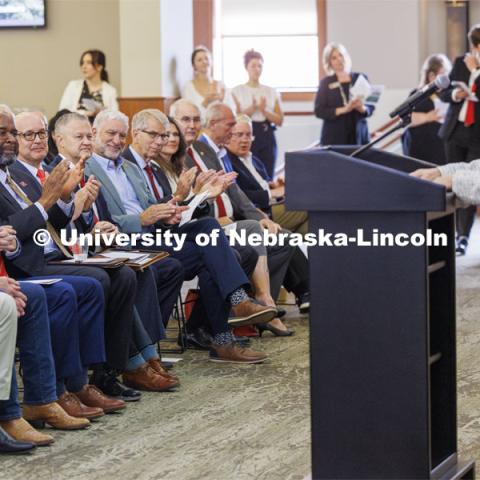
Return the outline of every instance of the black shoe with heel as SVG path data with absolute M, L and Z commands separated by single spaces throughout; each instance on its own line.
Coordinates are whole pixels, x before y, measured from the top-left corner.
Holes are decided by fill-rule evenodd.
M 257 324 L 256 326 L 259 332 L 259 336 L 262 337 L 264 331 L 268 331 L 270 332 L 275 336 L 282 337 L 291 336 L 295 333 L 294 330 L 282 330 L 275 327 L 268 323 L 263 323 L 261 324 Z

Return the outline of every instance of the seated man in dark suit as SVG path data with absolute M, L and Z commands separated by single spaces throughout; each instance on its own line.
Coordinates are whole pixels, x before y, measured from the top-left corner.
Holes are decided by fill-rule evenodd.
M 182 128 L 186 141 L 190 146 L 187 151 L 186 162 L 189 166 L 197 165 L 200 170 L 212 169 L 219 171 L 229 172 L 233 170 L 225 150 L 224 145 L 230 138 L 232 130 L 236 123 L 233 113 L 229 107 L 223 104 L 212 104 L 207 111 L 206 126 L 200 136 L 195 140 L 200 131 L 200 122 L 193 122 L 184 120 L 198 117 L 200 112 L 195 105 L 181 98 L 172 105 L 173 116 Z M 272 296 L 276 297 L 282 284 L 290 291 L 294 292 L 301 312 L 308 312 L 309 306 L 308 265 L 305 257 L 299 249 L 289 247 L 293 252 L 291 259 L 277 263 L 272 261 L 271 255 L 268 255 Z M 257 209 L 237 184 L 230 186 L 222 200 L 222 204 L 216 207 L 215 215 L 226 218 L 228 222 L 243 220 L 255 220 L 272 234 L 280 233 L 280 226 L 268 218 L 266 214 Z M 278 272 L 274 277 L 271 272 Z
M 242 114 L 237 116 L 230 140 L 226 143 L 227 154 L 234 170 L 238 173 L 237 184 L 257 207 L 269 214 L 274 222 L 291 231 L 304 234 L 308 232 L 307 216 L 306 212 L 287 212 L 283 203 L 278 203 L 278 199 L 283 201 L 285 194 L 284 184 L 270 182 L 268 175 L 262 162 L 252 155 L 251 150 L 253 139 L 252 123 L 248 115 Z
M 170 374 L 162 367 L 158 353 L 154 345 L 165 336 L 162 318 L 165 323 L 169 319 L 183 282 L 183 271 L 180 262 L 172 258 L 167 258 L 141 271 L 136 271 L 137 285 L 135 297 L 136 313 L 134 323 L 134 333 L 129 358 L 124 375 L 125 382 L 140 389 L 159 391 L 169 390 L 179 385 L 178 378 Z M 59 155 L 50 165 L 55 165 L 62 159 L 67 159 L 73 166 L 82 161 L 82 157 L 90 157 L 93 151 L 92 132 L 90 122 L 83 114 L 70 113 L 61 117 L 55 125 L 55 135 Z M 100 185 L 93 175 L 86 181 L 82 179 L 77 195 L 87 192 L 90 199 L 89 209 L 75 220 L 75 228 L 80 233 L 94 232 L 114 234 L 119 232 L 114 224 L 104 198 L 100 191 Z M 135 372 L 138 368 L 144 372 L 147 382 L 139 382 L 138 376 Z
M 177 251 L 171 246 L 160 246 L 183 264 L 186 279 L 191 279 L 198 275 L 200 286 L 206 300 L 209 320 L 214 334 L 214 342 L 209 356 L 212 361 L 243 363 L 259 363 L 267 357 L 262 353 L 240 348 L 235 345 L 227 323 L 228 313 L 231 308 L 247 321 L 252 323 L 264 321 L 271 318 L 274 313 L 271 309 L 254 304 L 249 299 L 244 289 L 248 282 L 229 246 L 223 232 L 219 231 L 218 241 L 216 247 L 210 243 L 200 248 L 195 242 L 197 234 L 209 234 L 220 226 L 214 221 L 201 219 L 194 222 L 190 222 L 178 229 L 177 233 L 185 234 L 185 241 L 181 249 Z M 94 175 L 102 183 L 102 190 L 113 219 L 124 233 L 154 233 L 155 226 L 164 232 L 172 225 L 179 224 L 182 208 L 175 206 L 174 201 L 159 204 L 152 196 L 140 169 L 130 162 L 126 162 L 121 158 L 128 132 L 128 118 L 119 112 L 103 111 L 96 118 L 94 123 L 95 153 L 87 163 L 86 172 L 90 175 Z M 140 133 L 152 139 L 150 149 L 160 148 L 166 139 L 164 126 L 155 131 L 145 126 Z
M 180 173 L 178 177 L 170 176 L 170 181 L 166 176 L 169 170 L 161 170 L 166 165 L 161 161 L 166 159 L 164 150 L 168 150 L 169 142 L 160 149 L 152 150 L 151 145 L 151 139 L 142 132 L 146 125 L 149 131 L 159 131 L 165 127 L 170 129 L 169 120 L 160 110 L 148 109 L 136 113 L 132 121 L 132 144 L 124 153 L 124 157 L 139 167 L 145 163 L 144 176 L 147 186 L 161 200 L 173 192 L 176 198 L 183 199 L 188 206 L 188 199 L 204 190 L 209 192 L 209 200 L 217 200 L 233 181 L 236 174 L 217 173 L 212 171 L 200 173 L 195 180 L 196 167 Z M 250 273 L 255 292 L 256 298 L 261 304 L 275 308 L 275 304 L 270 295 L 269 280 L 266 258 L 266 247 L 258 247 L 254 248 L 249 245 L 237 245 L 232 250 L 239 255 L 243 267 L 242 259 L 250 257 L 253 249 L 257 260 L 254 269 Z M 207 202 L 203 202 L 207 205 L 201 205 L 195 209 L 194 214 L 198 218 L 207 216 L 213 210 Z M 241 221 L 241 229 L 254 228 L 253 232 L 261 234 L 261 229 L 258 222 L 251 220 Z M 187 327 L 194 332 L 192 317 L 200 318 L 198 307 L 203 301 L 200 294 L 200 302 L 196 303 Z M 251 333 L 258 336 L 255 329 L 251 327 L 234 330 L 235 334 L 242 335 Z M 288 333 L 286 328 L 279 319 L 273 319 L 268 328 L 274 327 L 283 328 L 284 333 Z M 288 262 L 290 255 L 289 249 L 284 249 L 286 251 L 283 257 L 284 262 Z M 236 328 L 237 318 L 230 318 L 229 323 L 232 327 Z M 151 177 L 146 173 L 150 166 L 153 173 Z M 260 295 L 265 292 L 269 297 L 265 298 Z M 212 179 L 204 183 L 205 178 Z M 174 133 L 180 134 L 178 130 Z M 161 163 L 156 164 L 155 160 Z

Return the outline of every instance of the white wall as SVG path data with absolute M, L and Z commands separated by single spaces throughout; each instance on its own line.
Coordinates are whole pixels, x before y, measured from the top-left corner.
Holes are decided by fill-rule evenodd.
M 390 88 L 410 88 L 418 83 L 418 70 L 420 62 L 419 45 L 420 41 L 419 26 L 420 17 L 419 0 L 327 0 L 327 40 L 341 42 L 346 46 L 352 57 L 354 70 L 365 72 L 373 83 L 385 84 Z
M 160 0 L 160 29 L 161 33 L 160 48 L 160 55 L 162 75 L 160 91 L 162 96 L 179 96 L 184 84 L 192 78 L 192 70 L 190 59 L 193 48 L 193 15 L 192 0 Z

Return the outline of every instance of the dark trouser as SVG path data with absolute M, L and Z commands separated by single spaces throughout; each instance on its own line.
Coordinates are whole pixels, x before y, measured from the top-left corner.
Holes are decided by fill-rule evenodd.
M 290 246 L 280 246 L 271 246 L 267 247 L 267 261 L 269 270 L 270 284 L 270 293 L 275 302 L 278 297 L 280 289 L 284 281 L 292 256 L 294 253 L 295 248 Z
M 24 375 L 24 403 L 34 405 L 50 403 L 56 400 L 55 369 L 50 337 L 50 328 L 49 313 L 47 307 L 47 299 L 42 286 L 22 283 L 22 290 L 28 298 L 25 315 L 19 318 L 18 325 L 17 342 L 20 352 L 20 360 Z M 15 370 L 12 371 L 12 386 L 9 399 L 5 401 L 0 401 L 0 420 L 6 421 L 22 417 L 18 398 L 18 390 L 16 381 Z M 51 308 L 56 308 L 59 306 L 52 303 Z
M 188 281 L 198 275 L 200 288 L 211 330 L 214 335 L 229 331 L 227 320 L 230 309 L 229 295 L 241 287 L 245 287 L 249 285 L 248 279 L 242 270 L 219 224 L 215 219 L 203 218 L 179 228 L 179 232 L 187 234 L 186 241 L 182 249 L 177 252 L 170 247 L 161 247 L 181 262 L 185 273 L 185 277 Z M 200 233 L 209 233 L 215 229 L 219 231 L 219 237 L 215 246 L 210 242 L 205 246 L 199 247 L 195 242 L 196 236 Z
M 451 136 L 445 143 L 447 162 L 450 163 L 465 162 L 469 163 L 473 160 L 480 158 L 480 139 L 474 136 L 473 128 L 467 128 L 459 121 Z M 456 222 L 457 236 L 464 236 L 468 238 L 475 218 L 476 206 L 470 206 L 456 211 Z
M 257 157 L 261 160 L 265 167 L 269 176 L 273 179 L 275 172 L 275 166 L 277 155 L 277 144 L 274 129 L 269 122 L 265 121 L 266 122 L 252 122 L 253 132 L 255 139 L 253 142 L 251 150 L 253 155 Z
M 121 371 L 125 369 L 129 356 L 129 350 L 132 332 L 134 302 L 136 297 L 136 276 L 133 270 L 124 266 L 113 269 L 102 269 L 97 267 L 70 265 L 46 265 L 44 271 L 45 275 L 74 275 L 94 278 L 100 282 L 103 289 L 105 301 L 105 338 L 106 358 L 109 366 Z
M 167 326 L 175 304 L 181 289 L 182 284 L 184 280 L 184 270 L 181 262 L 177 259 L 169 257 L 162 260 L 156 263 L 151 266 L 152 271 L 156 283 L 158 303 L 163 321 L 163 325 Z M 161 338 L 165 338 L 163 334 Z M 152 301 L 147 299 L 147 302 Z
M 309 274 L 308 261 L 302 251 L 298 247 L 294 247 L 294 251 L 289 264 L 284 280 L 283 285 L 289 292 L 293 292 L 298 297 L 309 291 Z
M 252 274 L 256 266 L 258 259 L 258 253 L 251 247 L 247 245 L 240 247 L 237 246 L 232 248 L 243 270 L 248 277 Z M 206 322 L 207 315 L 201 294 L 199 298 L 195 303 L 187 324 L 187 330 L 191 332 L 202 326 L 207 326 L 208 330 L 208 322 Z

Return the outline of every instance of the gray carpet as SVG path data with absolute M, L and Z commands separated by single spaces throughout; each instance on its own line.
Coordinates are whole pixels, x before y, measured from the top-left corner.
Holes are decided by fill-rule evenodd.
M 199 480 L 251 479 L 266 480 L 301 479 L 310 472 L 309 443 L 309 395 L 307 318 L 296 313 L 296 309 L 289 308 L 287 322 L 298 332 L 294 337 L 283 339 L 268 337 L 254 341 L 254 346 L 269 352 L 270 358 L 264 365 L 250 366 L 219 365 L 207 362 L 205 353 L 188 351 L 175 369 L 183 384 L 176 393 L 146 393 L 139 404 L 130 404 L 124 413 L 109 415 L 99 420 L 86 432 L 53 432 L 56 442 L 53 446 L 39 449 L 27 457 L 1 457 L 0 479 L 9 480 L 31 478 L 42 480 L 78 479 Z M 460 456 L 480 461 L 480 231 L 476 227 L 468 255 L 458 260 L 457 270 L 458 314 L 458 415 Z

